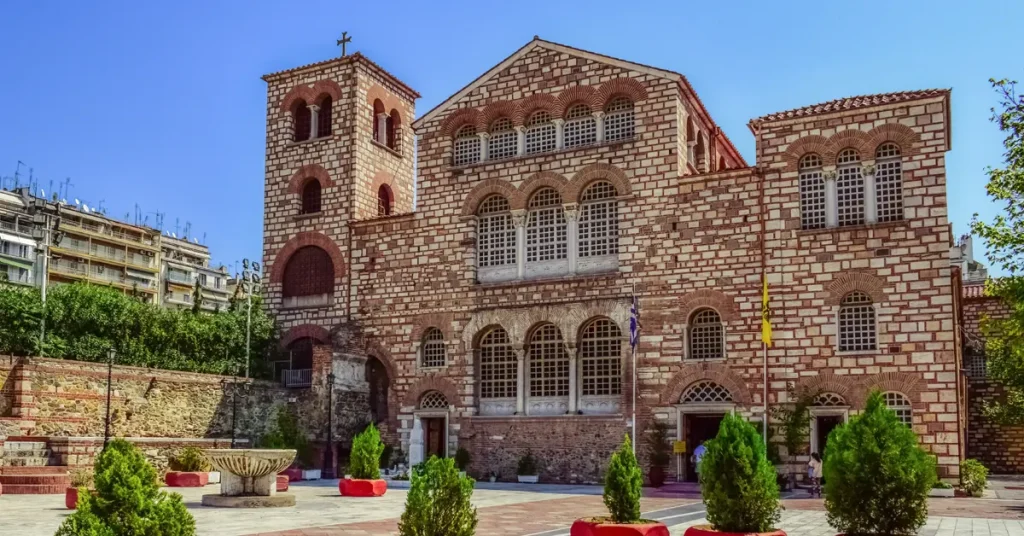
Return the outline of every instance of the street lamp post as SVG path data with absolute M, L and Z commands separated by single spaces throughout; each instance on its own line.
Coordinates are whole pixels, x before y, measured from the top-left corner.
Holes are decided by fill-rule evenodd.
M 333 371 L 328 373 L 327 378 L 328 404 L 328 418 L 327 441 L 323 459 L 322 476 L 325 479 L 332 479 L 337 478 L 334 459 L 333 436 L 333 389 L 335 378 Z
M 106 409 L 104 435 L 104 451 L 109 441 L 111 420 L 110 421 L 112 386 L 112 369 L 116 354 L 114 348 L 110 348 L 108 351 L 108 369 L 107 386 Z
M 239 283 L 247 299 L 246 350 L 245 379 L 249 377 L 250 365 L 251 330 L 252 294 L 259 292 L 259 287 L 261 279 L 260 271 L 261 269 L 259 262 L 250 262 L 247 258 L 243 260 L 243 271 L 241 279 Z
M 45 356 L 46 308 L 49 263 L 52 256 L 50 249 L 54 246 L 59 246 L 64 234 L 60 229 L 61 217 L 61 205 L 56 203 L 55 216 L 45 213 L 46 207 L 46 200 L 37 198 L 27 204 L 32 215 L 32 220 L 34 227 L 32 232 L 33 236 L 41 245 L 38 252 L 41 258 L 41 267 L 40 286 L 42 309 L 40 325 L 39 356 Z

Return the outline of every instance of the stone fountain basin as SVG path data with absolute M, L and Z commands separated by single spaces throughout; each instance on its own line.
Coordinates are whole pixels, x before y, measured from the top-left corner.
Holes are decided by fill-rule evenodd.
M 257 478 L 269 475 L 275 475 L 292 464 L 298 451 L 291 449 L 205 449 L 204 453 L 215 469 L 222 473 L 228 473 L 242 477 Z

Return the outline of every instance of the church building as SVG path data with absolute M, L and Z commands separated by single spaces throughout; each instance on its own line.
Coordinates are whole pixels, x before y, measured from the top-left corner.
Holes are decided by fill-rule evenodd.
M 937 459 L 942 477 L 956 476 L 964 447 L 960 353 L 946 195 L 945 154 L 950 148 L 950 90 L 930 89 L 851 97 L 764 115 L 747 123 L 757 147 L 752 163 L 739 153 L 683 74 L 535 38 L 473 81 L 452 81 L 453 96 L 416 117 L 416 91 L 359 52 L 268 75 L 264 247 L 266 305 L 282 326 L 282 345 L 292 358 L 281 379 L 296 388 L 324 389 L 328 371 L 351 419 L 378 422 L 386 440 L 414 460 L 469 450 L 471 475 L 514 480 L 517 460 L 529 451 L 539 462 L 542 482 L 596 482 L 636 416 L 641 454 L 655 422 L 664 423 L 680 451 L 668 471 L 677 479 L 694 479 L 689 452 L 716 432 L 723 414 L 736 411 L 759 423 L 768 408 L 792 402 L 799 392 L 813 394 L 811 450 L 822 451 L 829 431 L 858 411 L 875 389 Z M 762 274 L 768 282 L 775 343 L 764 354 L 761 340 Z M 633 295 L 639 299 L 640 335 L 634 358 L 629 340 Z

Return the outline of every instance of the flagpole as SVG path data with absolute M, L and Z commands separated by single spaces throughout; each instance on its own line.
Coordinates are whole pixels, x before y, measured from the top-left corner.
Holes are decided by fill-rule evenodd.
M 636 431 L 636 399 L 637 383 L 636 360 L 636 345 L 631 345 L 632 367 L 632 417 L 631 421 L 632 433 L 632 447 L 634 458 L 636 453 L 637 438 Z M 636 308 L 636 303 L 635 282 L 632 285 L 633 304 Z
M 762 339 L 763 359 L 763 419 L 762 417 L 763 424 L 763 441 L 767 447 L 768 441 L 768 359 L 768 354 L 767 345 Z

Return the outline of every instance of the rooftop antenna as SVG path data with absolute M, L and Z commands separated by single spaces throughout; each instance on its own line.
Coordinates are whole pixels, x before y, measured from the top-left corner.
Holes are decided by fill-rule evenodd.
M 61 199 L 65 199 L 69 196 L 70 188 L 71 184 L 72 186 L 71 178 L 67 177 L 64 182 L 63 191 L 60 195 Z
M 190 221 L 186 221 L 184 228 L 183 238 L 184 237 L 187 241 L 187 239 L 190 233 L 192 225 Z
M 96 208 L 101 214 L 106 214 L 106 210 L 104 209 L 103 205 L 105 201 L 104 199 L 101 199 Z
M 52 195 L 56 196 L 56 194 L 53 186 L 54 182 L 51 178 L 49 181 L 49 186 L 48 190 L 50 191 Z
M 179 231 L 180 227 L 180 219 L 176 217 L 175 220 L 175 233 L 171 236 L 176 238 L 176 233 Z
M 26 165 L 22 161 L 18 160 L 17 163 L 16 170 L 14 176 L 14 188 L 16 191 L 20 186 L 20 170 L 21 166 Z
M 205 232 L 204 231 L 201 243 L 205 245 L 206 243 L 206 239 L 207 233 Z

